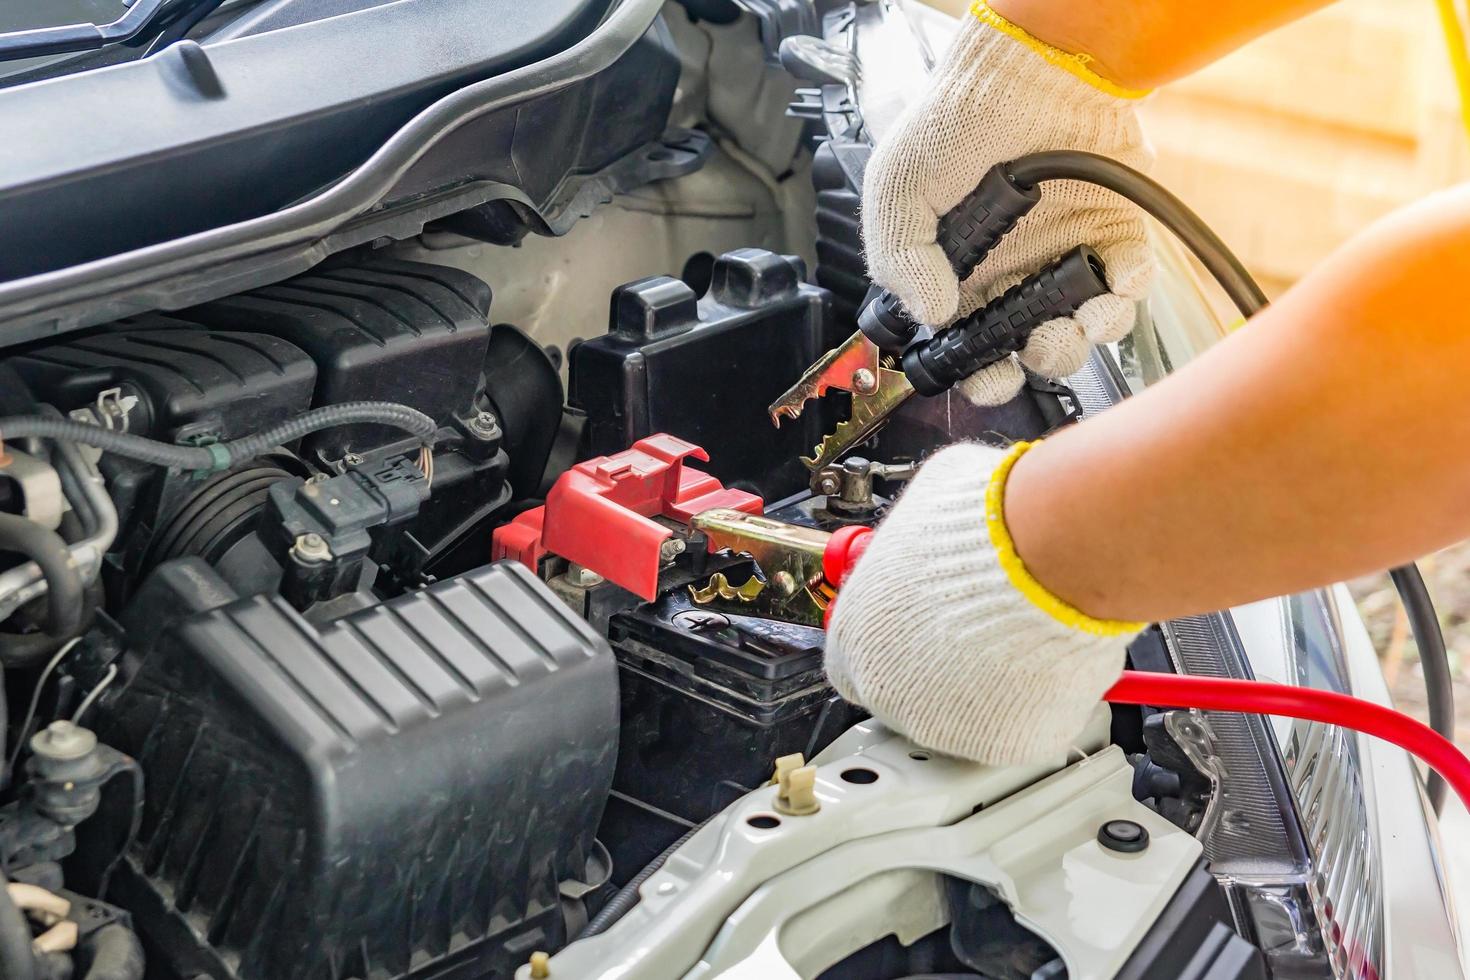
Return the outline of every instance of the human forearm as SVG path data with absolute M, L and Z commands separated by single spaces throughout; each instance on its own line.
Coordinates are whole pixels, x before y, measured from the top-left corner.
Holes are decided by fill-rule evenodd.
M 1220 608 L 1395 565 L 1470 534 L 1470 418 L 1462 399 L 1470 358 L 1470 248 L 1470 190 L 1438 196 L 1385 220 L 1335 256 L 1239 333 L 1162 384 L 1099 417 L 1050 440 L 1020 459 L 1006 489 L 1006 518 L 1026 566 L 1052 591 L 1094 617 L 1147 621 Z
M 1332 0 L 1224 0 L 1206 5 L 1190 0 L 1140 0 L 1130 3 L 1079 3 L 1074 0 L 990 0 L 990 8 L 1035 37 L 1065 51 L 1090 57 L 1093 69 L 1109 80 L 1130 89 L 1152 88 L 1188 74 L 1238 48 L 1250 40 L 1328 4 Z

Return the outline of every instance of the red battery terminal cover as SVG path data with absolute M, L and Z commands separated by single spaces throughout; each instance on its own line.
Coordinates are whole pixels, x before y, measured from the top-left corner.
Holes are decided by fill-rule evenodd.
M 518 560 L 535 571 L 547 553 L 563 557 L 648 600 L 655 599 L 665 543 L 674 532 L 651 518 L 663 517 L 686 525 L 695 514 L 715 508 L 729 508 L 753 514 L 763 513 L 763 499 L 744 491 L 724 487 L 717 478 L 684 465 L 689 458 L 708 462 L 709 456 L 701 447 L 664 433 L 640 439 L 628 450 L 577 464 L 558 479 L 543 506 L 527 511 L 493 533 L 492 558 Z

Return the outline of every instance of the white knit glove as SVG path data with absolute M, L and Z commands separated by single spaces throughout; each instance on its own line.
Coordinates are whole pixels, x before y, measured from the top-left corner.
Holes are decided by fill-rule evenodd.
M 922 468 L 877 530 L 859 562 L 841 585 L 827 636 L 826 665 L 830 680 L 842 697 L 866 707 L 881 721 L 924 746 L 951 755 L 998 765 L 1053 757 L 1073 745 L 1097 702 L 1122 671 L 1127 638 L 1144 625 L 1090 621 L 1047 593 L 1030 599 L 1015 587 L 993 537 L 1014 557 L 999 509 L 1009 458 L 1005 451 L 963 443 L 938 452 Z M 992 506 L 999 529 L 993 532 L 987 518 L 987 489 L 1004 460 Z M 1051 604 L 1055 614 L 1044 611 L 1037 602 Z M 1063 625 L 1066 617 L 1084 627 Z
M 912 316 L 927 324 L 942 325 L 973 310 L 1078 245 L 1092 245 L 1105 260 L 1111 293 L 1085 303 L 1074 316 L 1038 326 L 1018 359 L 1011 357 L 969 377 L 958 387 L 973 403 L 987 405 L 1007 402 L 1023 385 L 1022 364 L 1042 375 L 1061 379 L 1081 369 L 1091 344 L 1117 341 L 1133 327 L 1135 303 L 1146 294 L 1154 266 L 1141 213 L 1114 193 L 1073 181 L 1046 181 L 1041 203 L 1012 230 L 962 285 L 936 242 L 937 220 L 969 193 L 991 166 L 1038 150 L 1079 149 L 1110 156 L 1138 169 L 1146 168 L 1153 160 L 1138 123 L 1131 94 L 1091 73 L 1085 59 L 1043 45 L 977 2 L 936 71 L 926 96 L 911 104 L 880 139 L 866 170 L 862 216 L 867 262 L 873 281 L 895 293 Z

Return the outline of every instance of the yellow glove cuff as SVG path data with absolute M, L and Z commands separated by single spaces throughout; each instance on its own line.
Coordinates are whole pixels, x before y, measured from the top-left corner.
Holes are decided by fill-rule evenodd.
M 1099 74 L 1089 66 L 1093 59 L 1089 55 L 1066 52 L 1035 37 L 991 9 L 985 0 L 975 0 L 970 9 L 970 13 L 982 22 L 1017 41 L 1036 53 L 1049 63 L 1065 71 L 1103 93 L 1119 98 L 1132 100 L 1139 99 L 1149 94 L 1151 90 L 1125 88 Z
M 992 472 L 986 491 L 985 514 L 990 540 L 997 553 L 999 563 L 1014 588 L 1039 609 L 1065 626 L 1098 636 L 1116 636 L 1137 633 L 1146 627 L 1147 623 L 1097 619 L 1075 608 L 1051 592 L 1032 575 L 1021 560 L 1004 518 L 1005 489 L 1011 470 L 1018 459 L 1038 442 L 1016 442 Z

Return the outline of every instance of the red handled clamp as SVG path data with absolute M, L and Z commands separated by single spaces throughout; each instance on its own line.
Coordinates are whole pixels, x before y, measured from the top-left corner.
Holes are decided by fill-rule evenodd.
M 823 573 L 828 583 L 835 589 L 839 589 L 848 574 L 865 552 L 873 532 L 872 528 L 856 525 L 841 528 L 832 534 L 824 550 L 823 559 Z M 826 609 L 825 627 L 835 606 L 835 598 Z

